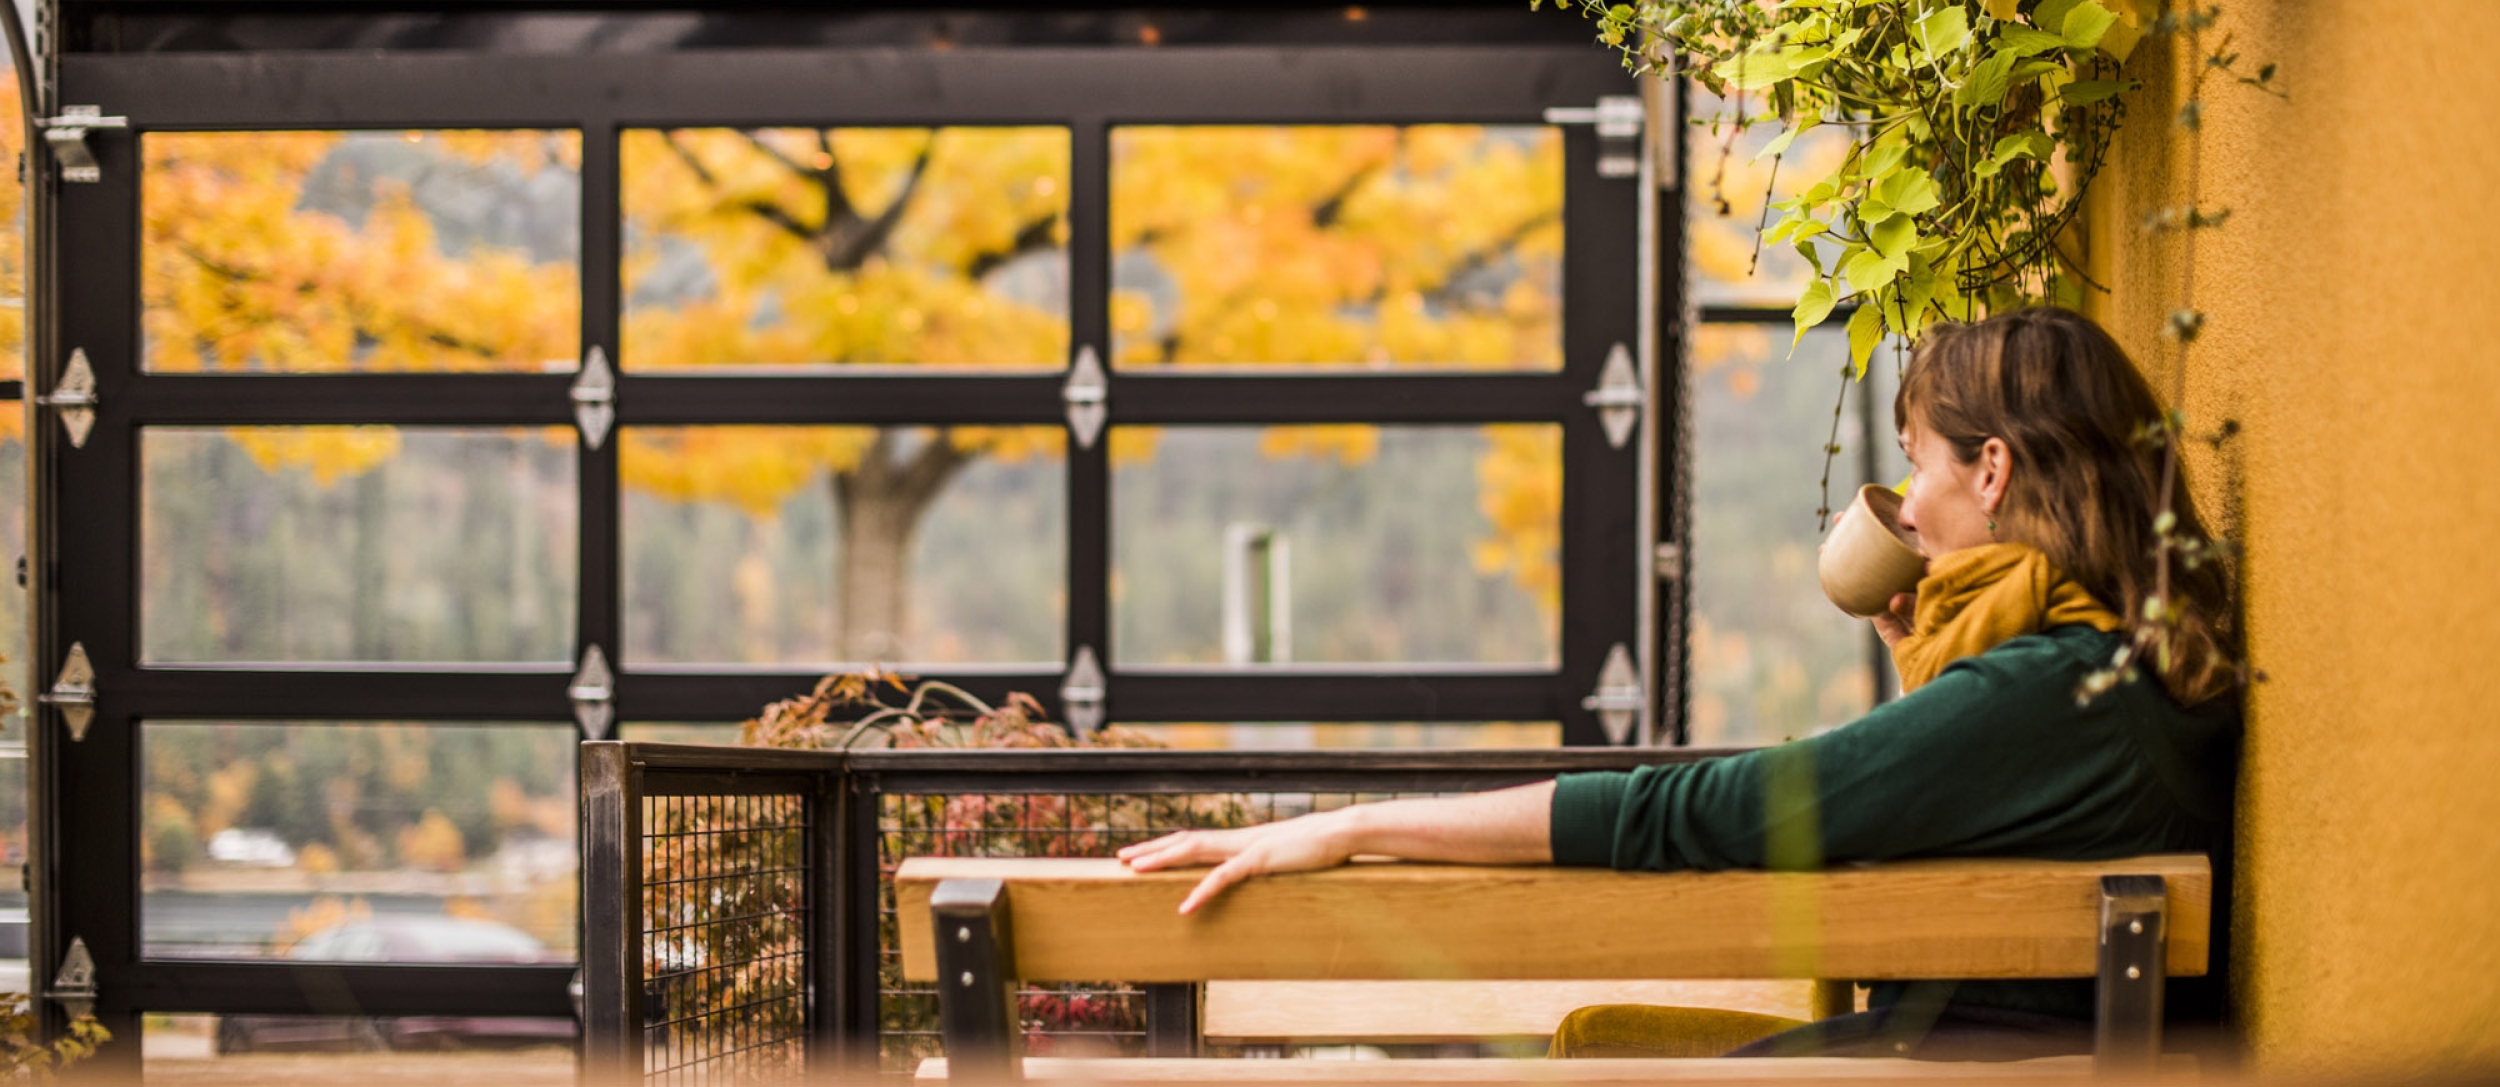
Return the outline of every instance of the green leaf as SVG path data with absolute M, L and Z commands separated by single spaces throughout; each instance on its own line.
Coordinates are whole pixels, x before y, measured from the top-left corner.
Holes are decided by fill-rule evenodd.
M 1732 57 L 1715 66 L 1711 71 L 1737 89 L 1757 89 L 1785 81 L 1796 76 L 1796 67 L 1790 57 L 1778 52 L 1755 52 Z
M 1871 250 L 1861 249 L 1842 263 L 1841 274 L 1853 290 L 1862 293 L 1871 291 L 1888 283 L 1896 272 L 1887 258 Z
M 1913 167 L 1893 173 L 1876 184 L 1874 198 L 1902 213 L 1914 215 L 1934 209 L 1940 205 L 1940 190 L 1928 172 L 1924 168 Z
M 1926 59 L 1931 61 L 1945 54 L 1958 50 L 1970 37 L 1967 15 L 1959 2 L 1939 6 L 1917 21 L 1912 28 L 1912 35 L 1924 53 Z
M 1805 332 L 1818 325 L 1827 317 L 1834 306 L 1833 292 L 1828 281 L 1818 278 L 1802 294 L 1792 313 L 1795 326 L 1795 337 L 1792 341 L 1792 355 Z
M 1967 80 L 1954 94 L 1955 107 L 1966 110 L 1978 107 L 1994 107 L 2001 103 L 2010 85 L 2010 70 L 2019 58 L 2011 52 L 1999 52 L 1974 67 Z
M 1861 379 L 1865 377 L 1872 351 L 1882 338 L 1883 324 L 1880 304 L 1862 304 L 1852 315 L 1846 328 L 1854 377 Z
M 2053 154 L 2055 146 L 2053 139 L 2045 133 L 2034 131 L 2008 135 L 2000 139 L 1992 150 L 1991 161 L 2002 165 L 2020 156 L 2045 161 Z
M 2080 106 L 2103 100 L 2136 87 L 2135 81 L 2095 81 L 2077 81 L 2067 84 L 2061 89 L 2059 97 L 2066 106 Z
M 1825 273 L 1820 255 L 1814 246 L 1806 240 L 1801 239 L 1794 242 L 1794 247 L 1799 256 L 1811 266 L 1819 278 Z
M 2090 50 L 2096 48 L 2118 20 L 2117 13 L 2096 2 L 2080 3 L 2066 14 L 2061 25 L 2060 32 L 2068 46 L 2077 50 Z
M 1999 37 L 1999 49 L 2024 57 L 2032 56 L 2053 50 L 2065 48 L 2066 42 L 2060 35 L 2018 25 L 2007 28 Z
M 1867 235 L 1875 250 L 1888 260 L 1906 255 L 1918 239 L 1915 221 L 1910 215 L 1897 213 L 1872 226 Z
M 1902 142 L 1881 144 L 1861 158 L 1856 176 L 1861 179 L 1868 179 L 1891 172 L 1897 168 L 1907 154 L 1908 146 Z
M 2012 22 L 2018 18 L 2017 0 L 1983 0 L 1983 7 L 1989 16 L 2001 22 Z
M 2033 10 L 2031 17 L 2032 24 L 2043 31 L 2060 35 L 2061 43 L 2064 22 L 2074 9 L 2088 0 L 2040 0 Z
M 1785 131 L 1771 140 L 1753 157 L 1755 161 L 1784 153 L 1799 136 L 1820 124 L 1820 117 L 1810 115 L 1801 118 Z

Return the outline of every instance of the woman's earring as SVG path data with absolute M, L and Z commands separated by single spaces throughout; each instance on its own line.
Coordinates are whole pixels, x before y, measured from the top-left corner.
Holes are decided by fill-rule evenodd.
M 1987 530 L 1992 540 L 1994 539 L 1997 525 L 1992 515 L 1986 523 Z

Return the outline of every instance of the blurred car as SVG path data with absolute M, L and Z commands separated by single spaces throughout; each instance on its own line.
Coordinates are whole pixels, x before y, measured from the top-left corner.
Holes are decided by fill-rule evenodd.
M 338 1016 L 248 1015 L 222 1017 L 213 1036 L 216 1051 L 223 1054 L 284 1050 L 364 1050 L 572 1044 L 579 1029 L 574 1019 L 554 1018 L 442 1016 L 367 1017 Z M 385 916 L 345 922 L 310 934 L 287 950 L 286 959 L 303 962 L 423 964 L 539 964 L 571 962 L 526 933 L 500 922 L 444 916 Z

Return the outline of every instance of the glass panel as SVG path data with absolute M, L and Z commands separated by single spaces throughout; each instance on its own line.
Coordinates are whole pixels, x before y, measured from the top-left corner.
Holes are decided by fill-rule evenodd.
M 915 665 L 1060 661 L 1064 630 L 1067 515 L 1062 428 L 685 427 L 625 429 L 620 443 L 627 661 L 631 664 L 824 664 L 837 661 Z
M 1705 325 L 1697 329 L 1693 348 L 1694 456 L 1691 742 L 1698 745 L 1775 742 L 1850 721 L 1868 710 L 1873 689 L 1869 626 L 1842 613 L 1822 595 L 1815 571 L 1824 440 L 1830 435 L 1846 339 L 1838 329 L 1810 332 L 1793 358 L 1785 357 L 1788 328 L 1774 325 Z M 1837 508 L 1861 481 L 1862 429 L 1853 384 L 1838 436 L 1844 451 L 1832 466 L 1831 503 Z M 1889 395 L 1880 410 L 1877 442 L 1891 446 Z
M 142 1080 L 149 1085 L 272 1083 L 343 1084 L 491 1083 L 513 1087 L 571 1087 L 577 1080 L 573 1048 L 578 1031 L 572 1020 L 499 1017 L 401 1017 L 148 1014 L 141 1023 Z
M 627 131 L 620 150 L 626 224 L 624 365 L 644 371 L 740 366 L 785 367 L 851 364 L 1058 369 L 1069 359 L 1066 229 L 1070 151 L 1064 128 L 669 129 Z
M 0 380 L 20 380 L 25 376 L 26 293 L 25 260 L 25 190 L 20 170 L 0 171 Z M 14 69 L 14 59 L 7 49 L 0 49 L 0 162 L 22 163 L 25 130 L 20 89 Z M 22 425 L 20 413 L 10 404 L 0 415 L 0 433 L 14 437 Z
M 1811 268 L 1787 242 L 1757 244 L 1758 231 L 1779 216 L 1764 220 L 1765 203 L 1791 199 L 1839 167 L 1849 144 L 1845 129 L 1827 126 L 1806 132 L 1777 158 L 1755 158 L 1784 129 L 1775 114 L 1766 116 L 1760 101 L 1744 102 L 1740 128 L 1737 104 L 1725 102 L 1688 83 L 1690 111 L 1695 126 L 1688 136 L 1686 163 L 1688 211 L 1688 286 L 1702 305 L 1754 305 L 1790 309 L 1809 282 Z
M 1558 369 L 1561 363 L 1562 140 L 1547 126 L 1408 126 L 1122 127 L 1112 136 L 1113 357 L 1122 366 L 1289 364 L 1368 368 Z
M 577 436 L 571 428 L 472 430 L 376 427 L 148 428 L 142 436 L 141 626 L 143 655 L 150 662 L 407 662 L 416 661 L 569 662 L 574 651 L 577 550 Z
M 142 942 L 146 957 L 359 962 L 522 963 L 573 961 L 576 929 L 575 730 L 569 725 L 474 725 L 148 722 L 141 728 Z
M 1554 665 L 1559 655 L 1560 426 L 1499 426 L 1367 426 L 1116 428 L 1112 431 L 1112 612 L 1114 653 L 1122 664 L 1199 664 L 1443 662 Z
M 1170 748 L 1194 750 L 1247 749 L 1295 750 L 1350 748 L 1423 748 L 1490 749 L 1558 747 L 1562 742 L 1561 724 L 1554 722 L 1444 722 L 1188 723 L 1124 724 L 1119 727 L 1146 734 Z
M 154 132 L 143 135 L 141 274 L 145 369 L 182 372 L 571 371 L 579 364 L 580 139 L 574 132 Z

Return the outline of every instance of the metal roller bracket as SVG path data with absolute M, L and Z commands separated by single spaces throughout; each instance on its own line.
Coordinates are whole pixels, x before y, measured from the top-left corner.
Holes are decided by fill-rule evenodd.
M 1598 410 L 1601 423 L 1612 448 L 1624 448 L 1641 416 L 1646 400 L 1629 348 L 1619 341 L 1610 350 L 1597 387 L 1583 395 L 1584 403 Z
M 613 426 L 616 412 L 615 403 L 616 377 L 601 347 L 594 345 L 587 351 L 578 377 L 568 393 L 575 406 L 576 419 L 585 447 L 594 450 L 599 449 Z
M 1109 393 L 1107 375 L 1094 348 L 1089 345 L 1080 348 L 1071 367 L 1063 392 L 1070 427 L 1080 448 L 1091 449 L 1107 422 Z
M 60 713 L 73 742 L 82 742 L 94 717 L 96 694 L 94 684 L 95 672 L 82 643 L 72 642 L 53 688 L 36 696 L 38 702 L 55 707 Z
M 593 644 L 585 649 L 578 671 L 572 679 L 567 692 L 573 706 L 576 719 L 586 736 L 594 741 L 606 739 L 614 718 L 614 675 L 599 645 Z
M 59 1004 L 73 1020 L 91 1016 L 99 996 L 95 963 L 82 938 L 73 937 L 56 977 L 42 996 Z
M 70 105 L 62 107 L 61 115 L 36 121 L 59 164 L 62 180 L 71 183 L 98 183 L 101 179 L 100 168 L 86 140 L 90 132 L 101 129 L 123 130 L 129 127 L 127 117 L 103 116 L 98 105 Z
M 51 394 L 35 397 L 37 404 L 56 409 L 72 448 L 82 448 L 94 425 L 99 399 L 97 395 L 95 374 L 83 348 L 73 350 Z
M 1105 716 L 1105 701 L 1107 680 L 1092 646 L 1080 646 L 1074 658 L 1060 692 L 1067 725 L 1073 733 L 1079 736 L 1089 735 L 1102 726 Z
M 1609 652 L 1593 693 L 1582 700 L 1582 708 L 1596 713 L 1611 745 L 1622 746 L 1629 740 L 1633 724 L 1646 699 L 1639 674 L 1625 645 L 1617 642 Z
M 1545 109 L 1542 117 L 1548 125 L 1585 124 L 1594 126 L 1599 140 L 1598 174 L 1601 178 L 1620 179 L 1637 177 L 1640 169 L 1641 139 L 1647 120 L 1648 112 L 1641 97 L 1634 95 L 1610 95 L 1601 97 L 1594 107 L 1558 107 Z

